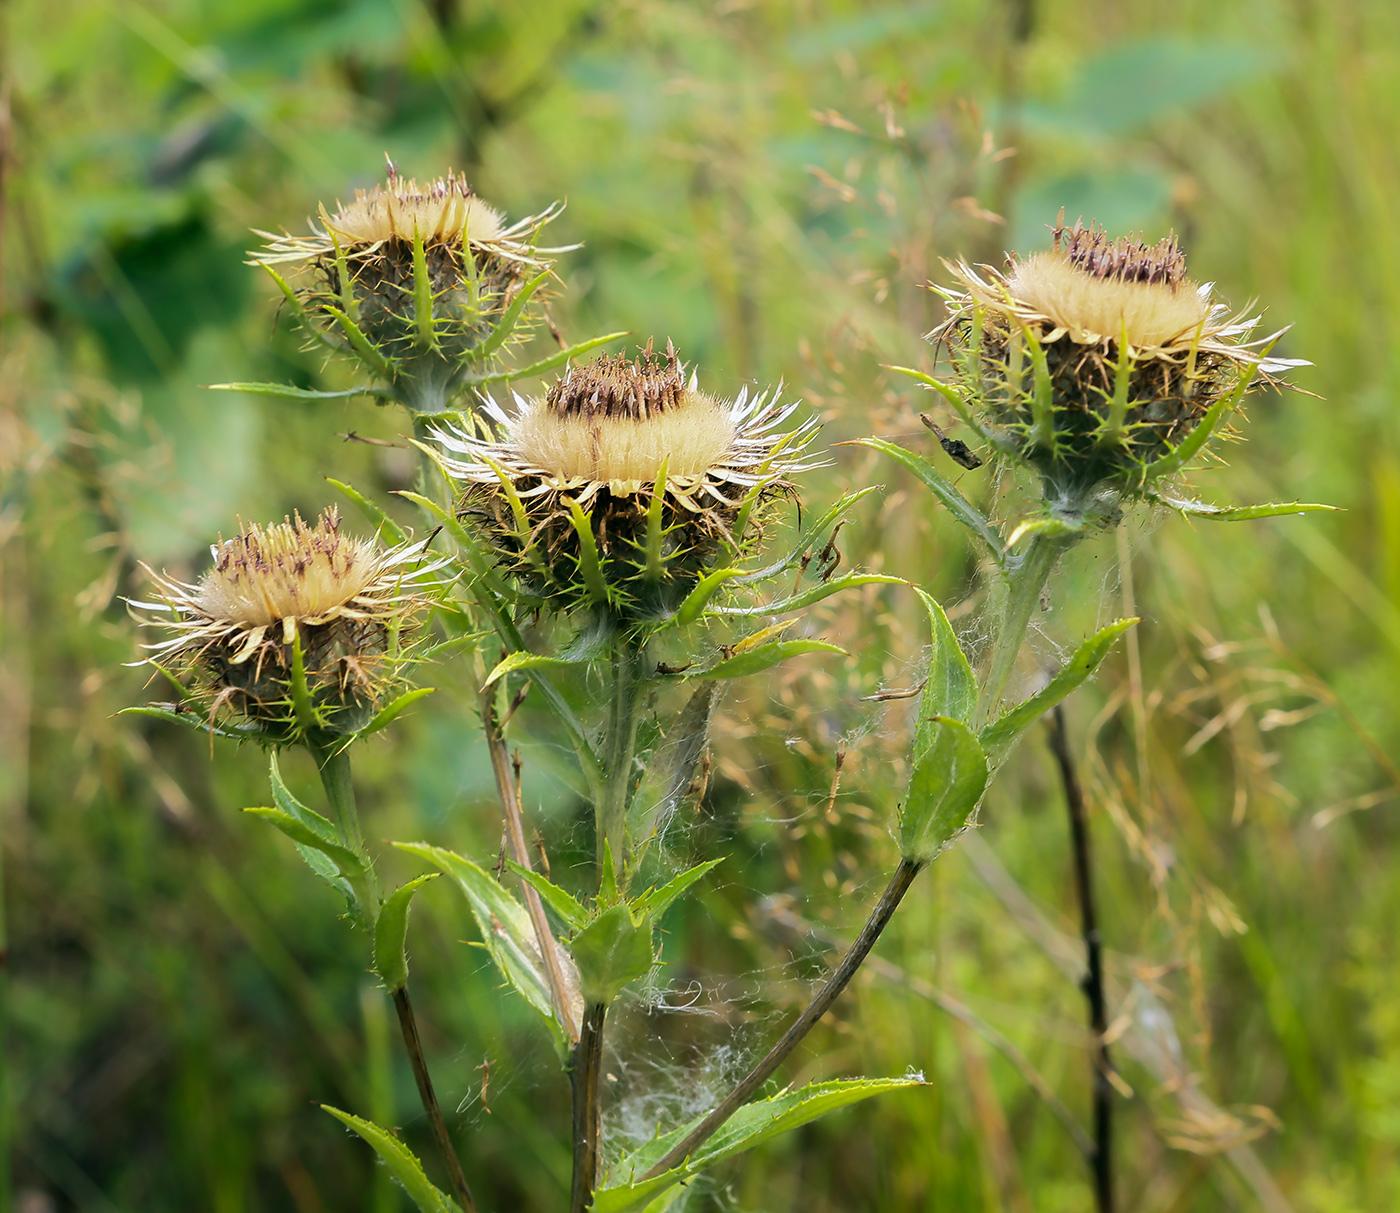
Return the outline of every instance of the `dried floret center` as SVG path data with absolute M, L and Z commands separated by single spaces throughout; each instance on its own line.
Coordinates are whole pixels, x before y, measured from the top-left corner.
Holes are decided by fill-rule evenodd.
M 213 620 L 262 628 L 284 619 L 315 621 L 333 617 L 368 586 L 376 571 L 375 552 L 371 543 L 339 535 L 339 517 L 331 510 L 312 528 L 299 517 L 266 527 L 250 525 L 234 539 L 221 543 L 215 551 L 215 565 L 200 583 L 195 605 Z
M 559 417 L 648 419 L 681 406 L 687 398 L 687 383 L 684 364 L 680 363 L 673 345 L 668 341 L 665 356 L 655 355 L 649 345 L 636 360 L 628 360 L 623 354 L 613 358 L 603 357 L 583 366 L 572 367 L 549 390 L 545 398 L 545 406 Z
M 608 483 L 654 483 L 665 460 L 668 478 L 701 476 L 729 455 L 737 433 L 728 409 L 699 391 L 685 390 L 675 402 L 638 419 L 624 411 L 611 414 L 562 413 L 545 401 L 529 403 L 510 426 L 509 443 L 522 463 L 564 479 L 577 479 Z
M 487 243 L 498 239 L 503 229 L 501 215 L 473 193 L 464 175 L 436 179 L 421 188 L 415 180 L 404 180 L 392 175 L 387 185 L 376 186 L 369 191 L 357 190 L 355 199 L 324 220 L 328 229 L 345 245 L 376 244 L 395 239 L 411 243 L 416 231 L 425 244 L 445 242 L 460 246 L 464 235 L 473 244 Z

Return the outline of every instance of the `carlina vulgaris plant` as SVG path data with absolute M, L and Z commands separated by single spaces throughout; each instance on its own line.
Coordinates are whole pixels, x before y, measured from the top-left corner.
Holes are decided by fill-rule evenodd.
M 1120 618 L 1084 640 L 1045 686 L 1024 701 L 1003 710 L 1003 699 L 1033 613 L 1062 554 L 1099 529 L 1115 525 L 1133 504 L 1165 505 L 1195 518 L 1232 521 L 1329 509 L 1299 502 L 1221 508 L 1179 497 L 1171 487 L 1227 428 L 1248 389 L 1308 363 L 1272 355 L 1283 330 L 1251 341 L 1259 317 L 1234 314 L 1186 276 L 1185 256 L 1172 236 L 1153 245 L 1131 237 L 1112 239 L 1096 225 L 1067 227 L 1060 212 L 1049 251 L 1009 260 L 1009 271 L 945 262 L 958 285 L 940 290 L 951 315 L 928 336 L 948 353 L 953 373 L 946 379 L 896 366 L 944 398 L 1000 466 L 1028 470 L 1040 493 L 1038 512 L 1004 524 L 982 512 L 929 460 L 881 438 L 862 439 L 912 472 L 965 528 L 995 567 L 990 646 L 979 681 L 942 615 L 935 620 L 935 655 L 921 703 L 907 809 L 919 799 L 919 786 L 955 790 L 959 772 L 979 768 L 962 801 L 974 812 L 987 783 L 1025 730 L 1051 712 L 1051 739 L 1069 806 L 1088 975 L 1085 986 L 1095 1044 L 1095 1138 L 1088 1154 L 1100 1213 L 1113 1209 L 1110 1097 L 1100 936 L 1094 906 L 1085 808 L 1060 712 L 1060 703 L 1092 674 L 1119 637 L 1139 621 Z M 966 468 L 979 467 L 926 417 L 947 452 Z M 963 728 L 950 732 L 940 718 L 953 699 Z M 950 659 L 960 673 L 950 682 Z
M 559 204 L 512 223 L 474 192 L 463 174 L 449 174 L 423 184 L 401 177 L 389 161 L 386 183 L 355 192 L 355 199 L 331 212 L 323 205 L 308 234 L 256 232 L 267 244 L 250 254 L 250 263 L 263 267 L 274 280 L 296 320 L 313 344 L 354 360 L 370 381 L 362 386 L 335 392 L 311 391 L 286 385 L 241 383 L 215 385 L 220 389 L 317 399 L 366 395 L 403 404 L 416 419 L 446 413 L 484 384 L 540 373 L 621 334 L 585 341 L 514 372 L 500 367 L 505 353 L 528 334 L 553 273 L 553 256 L 575 246 L 539 247 L 539 232 L 563 210 Z
M 417 655 L 419 619 L 430 603 L 448 560 L 426 556 L 422 542 L 405 542 L 389 549 L 344 534 L 334 506 L 309 525 L 298 515 L 270 525 L 249 524 L 212 547 L 213 567 L 193 584 L 147 569 L 158 597 L 132 603 L 146 625 L 170 630 L 174 634 L 149 646 L 150 662 L 182 691 L 176 705 L 132 709 L 226 737 L 256 741 L 270 748 L 274 806 L 249 809 L 290 837 L 314 871 L 345 896 L 352 917 L 372 935 L 374 968 L 394 1002 L 419 1090 L 459 1201 L 466 1210 L 475 1208 L 429 1078 L 408 993 L 405 939 L 409 901 L 424 877 L 383 897 L 359 820 L 349 756 L 352 743 L 381 729 L 427 689 L 405 689 L 404 671 Z M 310 751 L 334 816 L 330 821 L 297 801 L 281 778 L 275 752 L 298 743 Z
M 579 1027 L 566 1058 L 574 1093 L 574 1164 L 571 1211 L 588 1208 L 599 1183 L 600 1067 L 607 1008 L 627 984 L 649 974 L 656 962 L 654 928 L 664 910 L 721 859 L 710 859 L 639 895 L 630 892 L 650 843 L 691 784 L 722 680 L 762 671 L 791 656 L 835 647 L 813 639 L 782 639 L 790 622 L 758 627 L 707 658 L 695 635 L 703 624 L 736 623 L 798 611 L 849 586 L 900 579 L 871 574 L 834 575 L 834 566 L 816 561 L 813 586 L 776 602 L 737 606 L 736 598 L 797 568 L 806 575 L 814 548 L 846 510 L 873 490 L 849 494 L 807 528 L 793 551 L 768 566 L 748 572 L 735 564 L 756 555 L 770 510 L 797 495 L 792 477 L 820 463 L 807 453 L 817 423 L 789 424 L 797 404 L 781 404 L 781 390 L 724 403 L 704 393 L 669 341 L 663 355 L 650 344 L 635 359 L 609 358 L 570 368 L 539 398 L 516 398 L 513 414 L 489 402 L 476 424 L 433 427 L 428 443 L 440 468 L 464 487 L 458 507 L 461 534 L 491 558 L 518 611 L 551 616 L 575 629 L 575 640 L 561 653 L 509 652 L 486 679 L 503 690 L 508 676 L 553 677 L 575 667 L 602 723 L 576 747 L 590 791 L 597 842 L 597 894 L 587 906 L 518 863 L 512 868 L 564 920 L 581 1000 Z M 632 1189 L 658 1192 L 706 1165 L 690 1146 L 663 1179 L 641 1175 L 686 1133 L 678 1131 L 631 1158 L 614 1161 L 605 1178 L 608 1201 L 640 1199 Z M 457 878 L 476 908 L 486 874 L 438 848 L 411 848 Z M 484 711 L 507 820 L 513 792 L 490 698 Z M 664 728 L 651 721 L 668 686 L 696 686 Z M 905 1083 L 903 1079 L 841 1087 L 840 1098 L 861 1098 Z M 815 1114 L 837 1091 L 804 1090 L 789 1097 Z M 750 1099 L 762 1079 L 716 1109 L 722 1122 Z M 801 1038 L 850 976 L 847 972 L 791 1041 Z M 890 913 L 919 865 L 902 874 L 897 893 L 884 899 Z

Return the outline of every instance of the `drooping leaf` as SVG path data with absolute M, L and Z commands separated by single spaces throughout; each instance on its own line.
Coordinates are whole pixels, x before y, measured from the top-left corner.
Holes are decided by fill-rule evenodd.
M 998 564 L 1004 563 L 1005 553 L 1002 543 L 987 518 L 963 496 L 961 492 L 929 462 L 913 452 L 878 437 L 859 439 L 855 444 L 864 445 L 881 452 L 909 471 L 928 487 L 954 518 L 980 541 Z
M 900 818 L 900 856 L 923 863 L 931 862 L 964 827 L 981 798 L 989 779 L 988 760 L 977 738 L 962 721 L 939 715 L 921 716 L 917 727 L 909 787 Z
M 847 652 L 837 646 L 819 640 L 800 639 L 773 642 L 735 655 L 691 676 L 706 679 L 727 679 L 747 676 L 769 668 L 792 657 L 815 652 L 828 652 L 848 656 Z
M 254 382 L 234 382 L 203 385 L 208 390 L 239 392 L 256 395 L 311 401 L 348 399 L 363 395 L 385 398 L 391 396 L 391 391 L 384 387 L 364 386 L 338 391 L 322 391 L 305 389 L 286 384 Z
M 227 725 L 213 724 L 206 718 L 197 713 L 176 710 L 155 704 L 126 707 L 117 714 L 145 716 L 181 726 L 195 732 L 238 741 L 257 741 L 262 735 L 262 730 L 252 725 Z
M 486 870 L 452 851 L 425 844 L 394 843 L 398 849 L 417 856 L 436 866 L 455 881 L 466 897 L 488 952 L 503 977 L 543 1019 L 561 1046 L 564 1040 L 562 1030 L 555 1016 L 538 941 L 526 909 Z
M 425 884 L 438 877 L 439 873 L 429 873 L 409 881 L 387 897 L 381 906 L 374 930 L 374 948 L 375 970 L 387 991 L 392 992 L 403 987 L 407 980 L 406 936 L 410 905 L 414 893 Z
M 243 812 L 251 814 L 269 822 L 298 844 L 300 848 L 312 849 L 324 856 L 334 864 L 338 873 L 345 876 L 359 876 L 365 873 L 364 861 L 351 850 L 337 842 L 324 839 L 319 831 L 310 827 L 298 818 L 278 808 L 262 806 L 245 808 Z
M 706 1168 L 839 1109 L 883 1093 L 925 1085 L 921 1075 L 898 1078 L 839 1080 L 814 1084 L 748 1104 L 740 1110 L 679 1167 L 646 1181 L 639 1178 L 704 1119 L 703 1115 L 673 1131 L 653 1139 L 613 1167 L 605 1185 L 595 1194 L 592 1213 L 635 1213 L 670 1189 Z
M 579 972 L 580 987 L 586 1003 L 610 1004 L 626 984 L 649 974 L 655 962 L 651 917 L 622 903 L 608 908 L 574 936 L 568 945 Z
M 289 834 L 303 859 L 315 873 L 353 902 L 355 898 L 355 886 L 365 878 L 366 872 L 362 861 L 355 855 L 355 863 L 348 872 L 324 849 L 325 844 L 339 847 L 339 837 L 332 822 L 300 803 L 292 794 L 281 777 L 276 751 L 269 755 L 269 777 L 276 809 L 316 836 L 319 845 L 311 845 Z M 263 810 L 257 815 L 264 815 L 271 810 Z
M 1095 633 L 1082 643 L 1068 662 L 1042 691 L 1013 708 L 982 730 L 980 740 L 992 766 L 998 765 L 1018 737 L 1047 711 L 1060 702 L 1091 675 L 1120 636 L 1139 621 L 1136 617 L 1118 620 Z
M 422 1213 L 461 1213 L 460 1206 L 428 1180 L 420 1161 L 408 1148 L 388 1131 L 369 1121 L 324 1104 L 323 1109 L 356 1133 L 372 1147 L 388 1169 Z
M 916 586 L 916 591 L 927 609 L 932 629 L 932 652 L 927 679 L 921 701 L 920 715 L 939 715 L 949 717 L 970 725 L 976 707 L 977 687 L 974 674 L 942 607 L 931 595 Z

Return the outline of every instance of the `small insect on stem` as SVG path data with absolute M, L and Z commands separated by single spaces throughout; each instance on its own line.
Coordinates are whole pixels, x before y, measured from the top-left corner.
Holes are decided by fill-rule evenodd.
M 965 469 L 973 470 L 983 465 L 984 460 L 973 452 L 966 443 L 958 439 L 950 438 L 940 426 L 936 424 L 928 414 L 920 414 L 920 420 L 937 438 L 946 454 Z

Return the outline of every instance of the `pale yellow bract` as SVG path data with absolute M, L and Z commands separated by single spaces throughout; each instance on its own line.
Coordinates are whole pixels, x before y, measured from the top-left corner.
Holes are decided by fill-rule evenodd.
M 503 230 L 501 214 L 472 193 L 464 175 L 437 179 L 421 188 L 415 180 L 394 179 L 387 185 L 377 185 L 369 190 L 357 190 L 353 202 L 341 206 L 333 216 L 322 210 L 322 223 L 344 246 L 351 247 L 397 239 L 412 243 L 416 233 L 425 245 L 437 242 L 460 242 L 464 234 L 474 244 L 492 243 L 501 237 Z
M 563 480 L 584 480 L 611 484 L 655 482 L 664 460 L 669 477 L 698 477 L 722 463 L 733 447 L 736 431 L 729 409 L 701 392 L 687 392 L 678 406 L 644 419 L 621 416 L 561 416 L 541 401 L 531 401 L 509 425 L 509 441 L 520 461 Z
M 215 566 L 202 578 L 193 604 L 212 619 L 253 627 L 265 627 L 289 617 L 318 624 L 334 617 L 363 591 L 378 571 L 374 544 L 342 535 L 324 525 L 309 527 L 300 519 L 267 526 L 252 525 L 215 549 Z
M 1190 280 L 1145 282 L 1097 276 L 1076 266 L 1061 252 L 1045 252 L 1017 261 L 1005 284 L 1012 297 L 1065 330 L 1075 343 L 1094 344 L 1105 339 L 1120 340 L 1125 336 L 1129 345 L 1138 348 L 1162 348 L 1188 339 L 1202 328 L 1210 314 L 1210 302 Z

